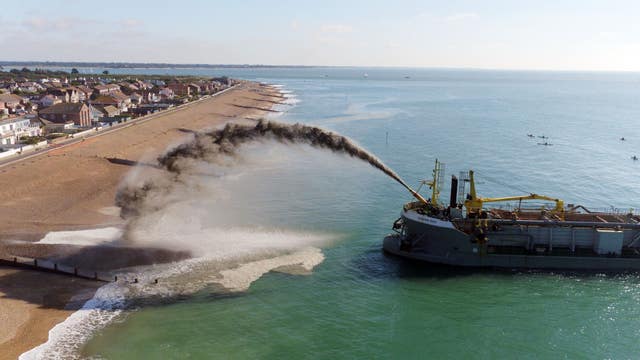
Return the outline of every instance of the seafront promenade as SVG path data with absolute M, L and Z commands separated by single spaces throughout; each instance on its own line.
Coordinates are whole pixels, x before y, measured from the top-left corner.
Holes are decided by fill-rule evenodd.
M 115 194 L 122 179 L 138 161 L 152 161 L 167 149 L 188 139 L 192 132 L 218 127 L 229 121 L 252 121 L 265 115 L 275 102 L 281 101 L 282 97 L 276 89 L 249 82 L 244 82 L 225 92 L 164 112 L 151 115 L 95 134 L 84 139 L 75 139 L 62 145 L 0 165 L 0 196 L 4 199 L 0 207 L 0 244 L 6 249 L 13 240 L 36 241 L 49 231 L 69 230 L 122 224 L 118 209 L 114 207 Z M 0 359 L 14 359 L 20 354 L 45 341 L 50 328 L 67 317 L 89 297 L 100 284 L 95 282 L 67 276 L 0 266 L 0 322 L 4 325 L 0 332 Z M 29 251 L 31 258 L 45 258 L 50 253 L 38 254 L 39 246 L 33 246 Z M 21 243 L 23 248 L 29 244 Z M 71 298 L 76 299 L 69 305 Z

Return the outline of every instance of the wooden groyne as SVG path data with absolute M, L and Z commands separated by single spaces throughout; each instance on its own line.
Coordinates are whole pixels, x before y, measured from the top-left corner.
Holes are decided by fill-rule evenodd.
M 0 257 L 0 265 L 20 268 L 52 273 L 101 282 L 109 282 L 118 281 L 118 277 L 111 274 L 88 270 L 66 265 L 60 264 L 50 260 L 24 257 L 20 256 L 15 256 L 10 258 L 4 257 Z

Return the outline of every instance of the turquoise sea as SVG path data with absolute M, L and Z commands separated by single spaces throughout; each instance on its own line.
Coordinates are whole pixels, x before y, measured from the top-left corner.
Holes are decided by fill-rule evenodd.
M 640 277 L 636 275 L 576 274 L 510 271 L 464 271 L 410 262 L 383 254 L 380 243 L 410 195 L 394 181 L 357 160 L 295 147 L 284 161 L 273 161 L 246 192 L 257 196 L 236 206 L 240 216 L 233 220 L 233 227 L 255 225 L 312 233 L 330 233 L 335 239 L 321 247 L 325 259 L 306 276 L 273 271 L 254 281 L 247 291 L 229 293 L 212 284 L 185 295 L 146 299 L 143 295 L 130 305 L 132 309 L 95 334 L 81 350 L 84 357 L 117 359 L 370 359 L 617 358 L 640 357 Z M 342 68 L 282 68 L 274 69 L 172 70 L 166 72 L 226 75 L 281 85 L 299 99 L 278 120 L 318 125 L 349 136 L 383 160 L 413 186 L 429 176 L 436 158 L 445 163 L 447 176 L 472 168 L 477 171 L 478 191 L 485 196 L 503 196 L 534 192 L 595 208 L 640 208 L 640 164 L 630 158 L 640 154 L 640 73 L 528 72 L 430 69 Z M 540 146 L 541 139 L 526 135 L 548 136 L 553 146 Z M 449 197 L 447 185 L 442 197 Z

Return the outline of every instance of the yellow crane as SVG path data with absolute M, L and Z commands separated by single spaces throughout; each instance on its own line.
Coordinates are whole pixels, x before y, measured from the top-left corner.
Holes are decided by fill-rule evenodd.
M 493 198 L 486 198 L 478 197 L 475 187 L 474 174 L 472 170 L 469 170 L 469 176 L 470 188 L 469 197 L 464 203 L 468 216 L 472 214 L 479 214 L 482 210 L 484 203 L 511 201 L 534 200 L 543 200 L 555 202 L 555 208 L 551 211 L 555 214 L 562 220 L 564 220 L 565 211 L 563 200 L 533 193 L 528 195 Z

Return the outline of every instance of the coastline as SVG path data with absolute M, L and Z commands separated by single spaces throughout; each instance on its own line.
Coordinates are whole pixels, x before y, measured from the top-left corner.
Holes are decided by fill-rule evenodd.
M 0 251 L 10 252 L 12 240 L 37 241 L 48 232 L 122 225 L 122 221 L 113 206 L 116 191 L 121 181 L 134 165 L 150 161 L 170 147 L 178 144 L 191 136 L 191 132 L 200 131 L 219 126 L 229 121 L 252 121 L 273 112 L 274 98 L 282 98 L 278 88 L 245 82 L 234 89 L 167 114 L 159 114 L 151 120 L 133 124 L 126 128 L 29 158 L 0 169 L 0 196 L 5 200 L 0 206 L 0 218 L 9 219 L 0 225 Z M 13 359 L 47 340 L 50 329 L 82 307 L 102 284 L 60 275 L 0 267 L 0 321 L 5 325 L 0 331 L 0 359 Z M 123 161 L 115 162 L 108 159 L 118 159 Z
M 49 330 L 69 316 L 75 311 L 81 308 L 83 303 L 92 297 L 96 290 L 104 284 L 95 282 L 63 276 L 5 267 L 0 267 L 0 322 L 4 325 L 0 331 L 0 359 L 16 359 L 23 353 L 39 344 L 47 341 Z

